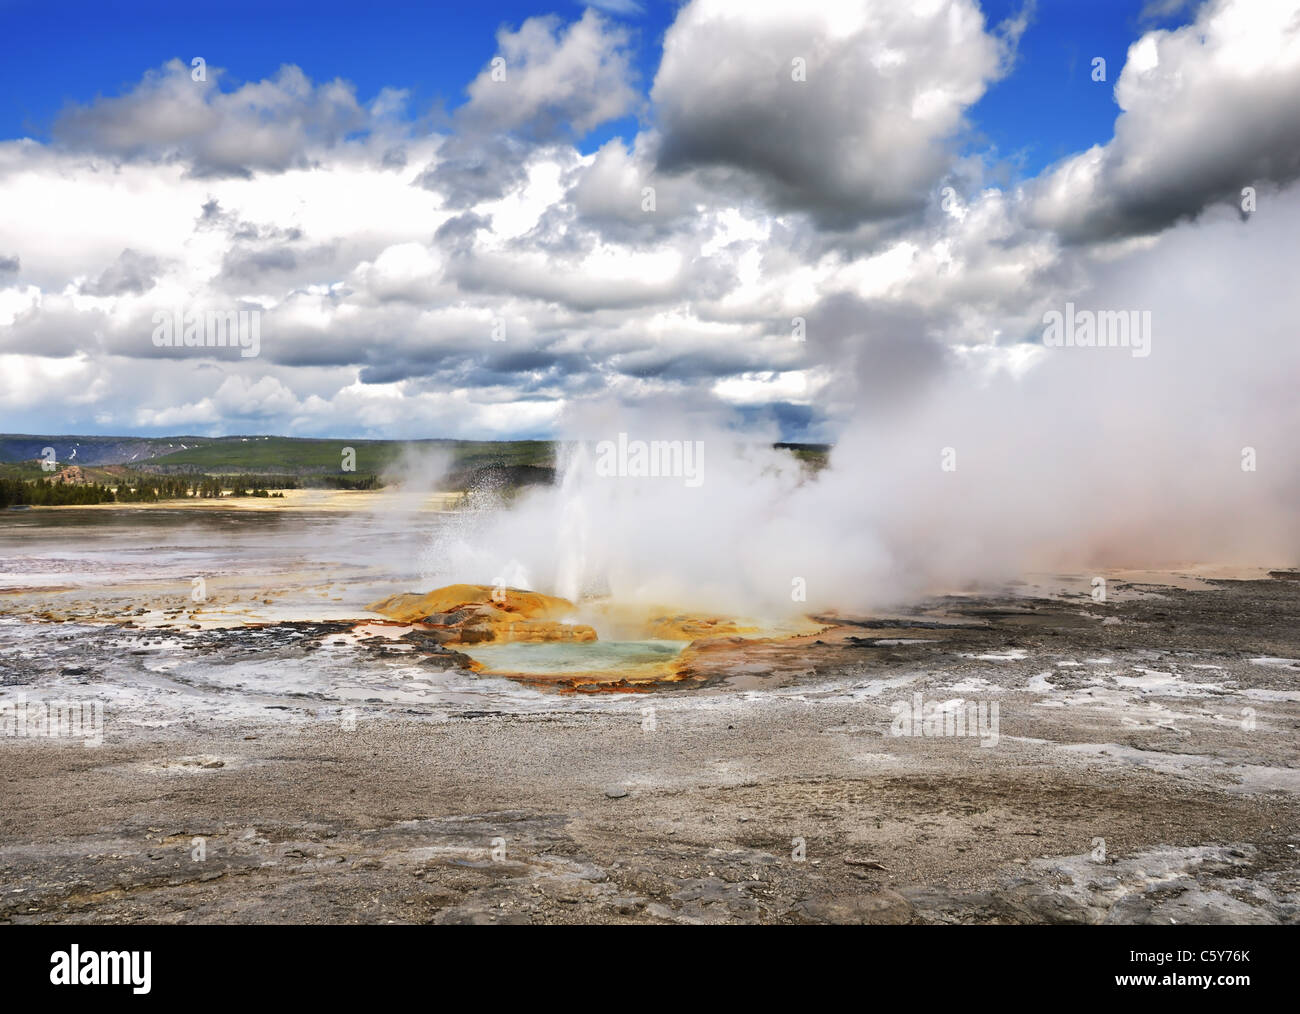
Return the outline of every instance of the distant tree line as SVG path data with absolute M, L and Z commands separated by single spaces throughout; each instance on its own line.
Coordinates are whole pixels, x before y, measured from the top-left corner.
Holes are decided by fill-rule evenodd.
M 143 470 L 149 477 L 162 476 L 185 478 L 205 491 L 192 495 L 215 496 L 220 494 L 212 491 L 223 483 L 230 487 L 252 491 L 246 495 L 256 495 L 256 490 L 276 490 L 304 488 L 358 490 L 372 490 L 384 488 L 385 483 L 378 473 L 332 473 L 322 468 L 300 468 L 291 474 L 263 474 L 247 473 L 237 469 L 224 469 L 219 475 L 203 472 L 201 467 L 193 464 L 161 466 L 145 464 Z
M 191 495 L 191 488 L 193 484 L 182 478 L 171 478 L 153 475 L 136 475 L 124 477 L 118 484 L 115 497 L 108 498 L 117 502 L 151 502 L 160 500 L 179 499 Z
M 384 484 L 375 474 L 353 476 L 323 475 L 304 477 L 304 485 L 313 488 L 327 488 L 347 490 L 370 490 L 382 488 Z
M 115 488 L 107 484 L 91 483 L 74 484 L 43 479 L 35 480 L 0 478 L 0 508 L 23 505 L 42 506 L 85 505 L 116 502 L 121 503 L 148 502 L 195 498 L 219 498 L 223 496 L 223 483 L 221 477 L 205 476 L 198 479 L 152 475 L 125 476 Z M 283 492 L 271 493 L 267 487 L 297 488 L 295 482 L 277 477 L 238 477 L 233 482 L 231 497 L 283 498 Z
M 254 496 L 259 497 L 283 497 L 283 493 L 270 493 L 271 489 L 298 489 L 298 483 L 291 477 L 271 475 L 240 475 L 206 476 L 193 483 L 194 491 L 193 495 L 199 497 L 221 497 L 223 486 L 228 483 L 232 489 L 229 496 L 236 497 Z
M 94 484 L 77 485 L 51 482 L 46 480 L 0 479 L 0 507 L 20 505 L 45 506 L 68 505 L 84 505 L 115 501 L 114 491 L 111 487 Z

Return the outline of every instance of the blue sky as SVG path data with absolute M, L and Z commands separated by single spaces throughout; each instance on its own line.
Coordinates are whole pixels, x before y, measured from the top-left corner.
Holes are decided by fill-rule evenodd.
M 340 77 L 353 82 L 363 103 L 387 86 L 410 90 L 412 110 L 422 114 L 440 105 L 451 110 L 465 101 L 464 88 L 495 53 L 495 34 L 502 25 L 517 28 L 526 17 L 552 13 L 567 21 L 579 16 L 584 5 L 572 2 L 495 2 L 481 4 L 369 3 L 362 6 L 330 0 L 231 0 L 219 3 L 134 2 L 126 5 L 40 0 L 0 0 L 0 22 L 7 52 L 0 62 L 0 138 L 48 138 L 50 126 L 64 104 L 130 91 L 145 73 L 172 58 L 200 57 L 228 72 L 223 89 L 272 76 L 282 64 L 296 64 L 315 82 Z M 1111 87 L 1131 43 L 1152 26 L 1173 27 L 1187 22 L 1191 8 L 1162 19 L 1141 18 L 1146 0 L 1042 0 L 1020 44 L 1015 71 L 993 85 L 969 113 L 976 131 L 973 148 L 992 148 L 1020 174 L 1032 175 L 1063 157 L 1109 139 L 1117 111 Z M 620 0 L 613 0 L 604 13 L 633 28 L 637 71 L 643 91 L 648 91 L 660 59 L 664 34 L 680 5 L 644 0 L 639 11 L 620 14 Z M 637 121 L 627 117 L 597 127 L 579 146 L 589 152 L 612 136 L 633 136 Z M 991 27 L 1021 10 L 1024 0 L 987 0 L 982 6 Z M 1091 59 L 1107 58 L 1110 84 L 1091 82 Z

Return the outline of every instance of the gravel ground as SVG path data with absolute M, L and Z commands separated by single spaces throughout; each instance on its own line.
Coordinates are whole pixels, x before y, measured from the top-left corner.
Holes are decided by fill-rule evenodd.
M 102 746 L 65 738 L 0 736 L 0 922 L 873 923 L 1297 923 L 1300 913 L 1300 583 L 1285 574 L 1270 580 L 1205 582 L 1200 590 L 1120 586 L 1106 605 L 1077 594 L 1040 599 L 1014 594 L 937 599 L 904 616 L 841 618 L 821 635 L 770 644 L 724 640 L 693 653 L 690 680 L 631 695 L 559 693 L 435 666 L 345 633 L 348 624 L 287 624 L 223 630 L 141 630 L 112 625 L 0 620 L 0 701 L 97 700 L 105 705 Z M 994 722 L 980 735 L 894 735 L 920 694 L 921 702 L 968 702 Z

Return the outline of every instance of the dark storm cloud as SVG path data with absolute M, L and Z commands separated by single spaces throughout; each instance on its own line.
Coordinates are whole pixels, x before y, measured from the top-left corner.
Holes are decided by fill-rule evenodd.
M 704 349 L 678 348 L 664 345 L 641 349 L 613 356 L 611 364 L 620 374 L 641 379 L 658 379 L 680 381 L 693 381 L 719 379 L 754 370 L 770 370 L 774 368 L 771 350 L 758 345 L 749 348 L 739 347 Z
M 525 163 L 530 148 L 516 139 L 499 135 L 474 134 L 450 136 L 439 150 L 439 160 L 423 172 L 417 181 L 418 185 L 442 195 L 445 207 L 461 209 L 471 207 L 479 202 L 499 199 L 526 179 Z
M 251 242 L 241 242 L 231 247 L 223 258 L 221 272 L 213 281 L 213 285 L 227 291 L 237 291 L 251 284 L 261 285 L 272 279 L 274 285 L 289 292 L 314 284 L 326 284 L 334 282 L 349 272 L 368 251 L 370 247 L 331 242 L 313 245 L 286 245 L 302 235 L 298 230 L 266 230 L 258 228 L 259 237 L 270 234 L 273 238 L 270 244 L 258 247 Z M 351 290 L 340 286 L 328 298 L 335 299 Z
M 10 273 L 19 271 L 21 266 L 19 257 L 0 256 L 0 272 Z
M 592 364 L 586 356 L 570 353 L 553 353 L 542 348 L 499 351 L 480 347 L 442 346 L 419 349 L 408 346 L 398 358 L 380 349 L 367 356 L 368 361 L 358 376 L 363 384 L 382 384 L 408 380 L 420 382 L 436 390 L 451 387 L 481 389 L 501 387 L 524 394 L 547 390 L 557 395 L 570 388 L 576 378 L 592 369 Z
M 303 238 L 303 232 L 297 227 L 284 228 L 273 225 L 262 225 L 242 219 L 235 215 L 222 209 L 219 202 L 214 197 L 201 204 L 200 214 L 196 222 L 196 229 L 223 229 L 228 233 L 232 240 L 246 242 L 255 240 L 289 242 L 295 242 Z
M 532 348 L 491 350 L 483 358 L 484 367 L 502 375 L 537 372 L 560 374 L 589 367 L 590 362 L 586 356 L 570 353 L 557 352 L 541 347 Z
M 962 113 L 1004 67 L 1005 44 L 984 31 L 983 17 L 969 0 L 950 0 L 924 12 L 885 5 L 841 12 L 848 23 L 830 27 L 830 12 L 813 5 L 789 9 L 779 17 L 764 12 L 747 19 L 737 8 L 696 0 L 684 8 L 666 36 L 663 60 L 652 91 L 661 135 L 657 168 L 671 174 L 706 168 L 732 168 L 751 176 L 777 209 L 807 211 L 824 228 L 844 229 L 865 221 L 894 218 L 917 210 L 950 164 L 947 142 L 963 126 Z
M 65 299 L 52 308 L 45 307 L 18 315 L 11 325 L 0 327 L 0 350 L 9 353 L 29 353 L 38 349 L 41 355 L 59 358 L 78 355 L 99 350 L 105 343 L 101 336 L 110 333 L 114 325 L 113 319 L 99 309 L 78 311 L 72 308 Z M 143 339 L 148 342 L 148 332 Z
M 140 254 L 129 248 L 123 250 L 115 262 L 108 267 L 96 280 L 83 283 L 80 290 L 83 294 L 102 297 L 129 294 L 141 294 L 153 288 L 161 271 L 161 265 L 155 258 Z
M 236 249 L 229 252 L 223 260 L 222 274 L 225 279 L 250 282 L 256 281 L 270 272 L 287 272 L 295 270 L 298 266 L 298 260 L 294 251 L 286 248 L 274 248 L 269 250 L 255 251 Z
M 398 383 L 420 375 L 420 368 L 404 359 L 402 360 L 388 360 L 375 364 L 368 364 L 362 367 L 358 374 L 358 380 L 365 385 Z M 424 364 L 424 370 L 431 373 L 430 364 Z M 445 376 L 444 371 L 438 371 L 439 376 Z M 456 356 L 451 358 L 458 360 L 464 357 Z
M 1300 42 L 1300 14 L 1241 0 L 1213 0 L 1202 8 L 1195 23 L 1177 31 L 1150 33 L 1132 47 L 1114 92 L 1122 109 L 1111 141 L 1068 159 L 1027 187 L 1031 221 L 1076 244 L 1158 233 L 1182 220 L 1195 219 L 1211 205 L 1228 204 L 1242 210 L 1243 188 L 1282 188 L 1300 179 L 1300 62 L 1292 56 Z M 1242 25 L 1251 25 L 1252 47 L 1244 51 Z
M 491 220 L 484 216 L 468 212 L 453 216 L 441 225 L 434 234 L 435 243 L 451 246 L 459 246 L 468 240 L 472 240 L 479 230 L 491 228 Z
M 277 172 L 310 164 L 309 149 L 315 145 L 329 146 L 368 122 L 350 86 L 338 80 L 315 85 L 296 67 L 286 65 L 271 79 L 246 84 L 228 93 L 218 88 L 219 68 L 207 68 L 206 81 L 194 81 L 191 68 L 174 59 L 158 71 L 150 72 L 137 88 L 119 97 L 99 97 L 88 105 L 70 105 L 61 113 L 52 130 L 59 145 L 132 160 L 183 161 L 195 177 L 249 177 L 255 172 Z

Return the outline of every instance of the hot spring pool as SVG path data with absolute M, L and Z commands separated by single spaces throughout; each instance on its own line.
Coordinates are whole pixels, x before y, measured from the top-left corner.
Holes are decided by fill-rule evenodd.
M 666 640 L 643 640 L 639 641 L 609 641 L 482 644 L 463 648 L 472 658 L 483 665 L 486 672 L 531 674 L 543 676 L 558 676 L 581 673 L 631 670 L 662 665 L 672 661 L 686 647 L 686 642 Z

